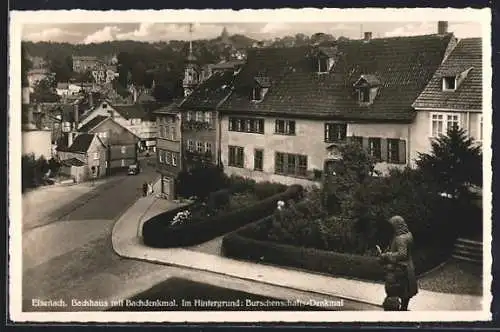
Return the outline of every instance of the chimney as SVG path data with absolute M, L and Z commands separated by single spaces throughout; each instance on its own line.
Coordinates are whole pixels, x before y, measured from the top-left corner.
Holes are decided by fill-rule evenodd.
M 94 105 L 93 97 L 93 93 L 91 91 L 89 94 L 89 106 L 92 108 Z
M 74 123 L 75 129 L 78 129 L 79 121 L 79 106 L 76 102 L 74 105 Z
M 372 32 L 364 32 L 364 40 L 365 42 L 369 42 L 372 38 Z
M 448 33 L 448 22 L 446 21 L 439 21 L 438 24 L 438 33 L 439 35 L 443 35 Z
M 26 104 L 30 104 L 30 88 L 28 87 L 23 87 L 22 90 L 22 103 L 28 105 Z
M 73 132 L 69 132 L 67 133 L 68 137 L 68 145 L 66 146 L 70 147 L 72 145 L 73 141 L 74 136 L 73 138 L 74 133 Z
M 133 91 L 133 103 L 136 103 L 137 101 L 137 90 L 134 86 Z

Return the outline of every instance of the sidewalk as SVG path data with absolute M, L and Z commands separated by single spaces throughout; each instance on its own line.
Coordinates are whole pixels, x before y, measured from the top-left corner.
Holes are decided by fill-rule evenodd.
M 144 245 L 140 237 L 141 226 L 144 221 L 161 212 L 179 206 L 179 204 L 151 197 L 145 197 L 138 200 L 115 224 L 112 235 L 112 242 L 113 248 L 118 255 L 124 257 L 212 272 L 229 276 L 302 291 L 327 295 L 379 306 L 385 297 L 384 287 L 380 284 L 369 282 L 309 273 L 292 269 L 259 264 L 231 259 L 180 248 L 164 249 L 151 248 Z M 482 296 L 455 294 L 449 294 L 420 290 L 417 296 L 410 302 L 410 311 L 421 311 L 482 310 Z

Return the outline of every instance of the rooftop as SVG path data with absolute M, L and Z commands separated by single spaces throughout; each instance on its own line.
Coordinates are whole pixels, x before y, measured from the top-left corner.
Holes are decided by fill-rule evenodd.
M 222 101 L 226 98 L 231 91 L 233 81 L 235 77 L 233 71 L 224 71 L 222 72 L 217 72 L 212 75 L 195 89 L 189 96 L 184 99 L 180 106 L 183 109 L 214 109 Z
M 413 105 L 416 108 L 433 108 L 473 110 L 482 110 L 482 42 L 481 38 L 467 38 L 460 41 L 448 57 L 438 69 L 423 91 Z M 467 73 L 464 79 L 455 91 L 443 91 L 442 86 L 442 78 L 448 76 L 455 76 L 463 73 Z
M 234 82 L 235 90 L 221 106 L 220 110 L 226 112 L 239 112 L 261 114 L 276 114 L 356 120 L 411 122 L 414 117 L 412 104 L 440 66 L 453 34 L 372 39 L 369 43 L 359 40 L 340 41 L 327 52 L 335 62 L 329 73 L 321 74 L 317 73 L 318 61 L 318 49 L 310 46 L 287 48 L 259 48 L 249 50 L 246 64 Z M 378 94 L 371 105 L 360 105 L 353 86 L 363 75 L 373 83 L 379 84 Z M 255 85 L 255 77 L 268 77 L 271 87 L 262 102 L 254 103 L 249 98 Z M 325 55 L 326 50 L 319 49 Z

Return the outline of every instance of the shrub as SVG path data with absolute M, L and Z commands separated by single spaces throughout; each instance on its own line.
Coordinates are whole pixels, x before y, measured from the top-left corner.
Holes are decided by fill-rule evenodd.
M 49 164 L 46 159 L 42 156 L 37 159 L 35 158 L 34 154 L 22 155 L 22 192 L 29 188 L 34 188 L 40 185 L 44 182 L 45 174 L 47 174 L 50 169 Z
M 275 183 L 266 181 L 267 182 L 260 182 L 255 184 L 254 187 L 253 191 L 258 200 L 263 199 L 269 197 L 286 190 L 287 186 L 279 183 Z
M 179 196 L 184 197 L 190 197 L 195 196 L 204 201 L 207 199 L 210 193 L 221 189 L 227 186 L 227 178 L 221 167 L 210 164 L 204 164 L 200 163 L 195 165 L 191 170 L 180 172 L 177 177 L 177 191 Z
M 214 211 L 222 209 L 227 207 L 230 203 L 230 191 L 227 189 L 221 189 L 221 190 L 214 192 L 210 193 L 208 199 L 208 209 L 212 211 Z
M 267 198 L 253 205 L 211 217 L 198 217 L 193 213 L 191 220 L 183 225 L 175 226 L 170 226 L 170 221 L 178 212 L 186 209 L 185 207 L 167 212 L 154 217 L 144 223 L 143 228 L 143 238 L 146 245 L 153 247 L 173 247 L 194 245 L 207 241 L 223 234 L 234 230 L 248 223 L 265 217 L 272 213 L 276 206 L 276 202 L 280 200 L 286 200 L 295 198 L 299 196 L 302 190 L 301 186 L 295 185 L 290 187 L 284 192 L 278 194 Z
M 256 181 L 250 178 L 246 178 L 241 176 L 231 175 L 229 178 L 229 187 L 232 193 L 233 192 L 247 192 L 251 191 L 255 188 L 256 182 Z
M 222 244 L 223 254 L 227 257 L 302 269 L 335 275 L 377 281 L 382 281 L 384 277 L 384 270 L 377 257 L 371 256 L 322 250 L 260 240 L 253 236 L 261 232 L 265 232 L 268 224 L 272 222 L 271 216 L 243 227 L 236 232 L 224 236 Z M 453 247 L 450 243 L 441 243 L 422 247 L 415 250 L 413 257 L 417 276 L 435 267 L 448 257 Z

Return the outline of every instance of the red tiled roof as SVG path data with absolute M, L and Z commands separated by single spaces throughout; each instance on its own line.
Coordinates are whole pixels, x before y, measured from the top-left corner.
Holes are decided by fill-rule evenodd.
M 413 106 L 420 109 L 431 108 L 437 109 L 480 110 L 482 109 L 482 42 L 481 38 L 468 38 L 459 41 L 457 45 L 440 67 L 415 102 Z M 442 77 L 449 76 L 454 76 L 471 69 L 455 91 L 442 91 Z
M 342 119 L 380 121 L 413 121 L 414 112 L 411 106 L 441 64 L 452 35 L 434 35 L 373 39 L 369 42 L 354 40 L 337 42 L 335 56 L 335 65 L 329 73 L 317 74 L 316 49 L 309 47 L 279 48 L 262 48 L 249 51 L 247 63 L 237 77 L 234 90 L 230 97 L 221 105 L 220 110 L 227 112 L 245 112 L 283 114 L 291 116 L 325 117 Z M 381 83 L 376 100 L 369 106 L 359 106 L 353 85 L 362 75 L 374 75 Z M 250 97 L 255 84 L 252 80 L 257 76 L 270 76 L 271 86 L 264 100 L 258 103 L 251 102 Z

